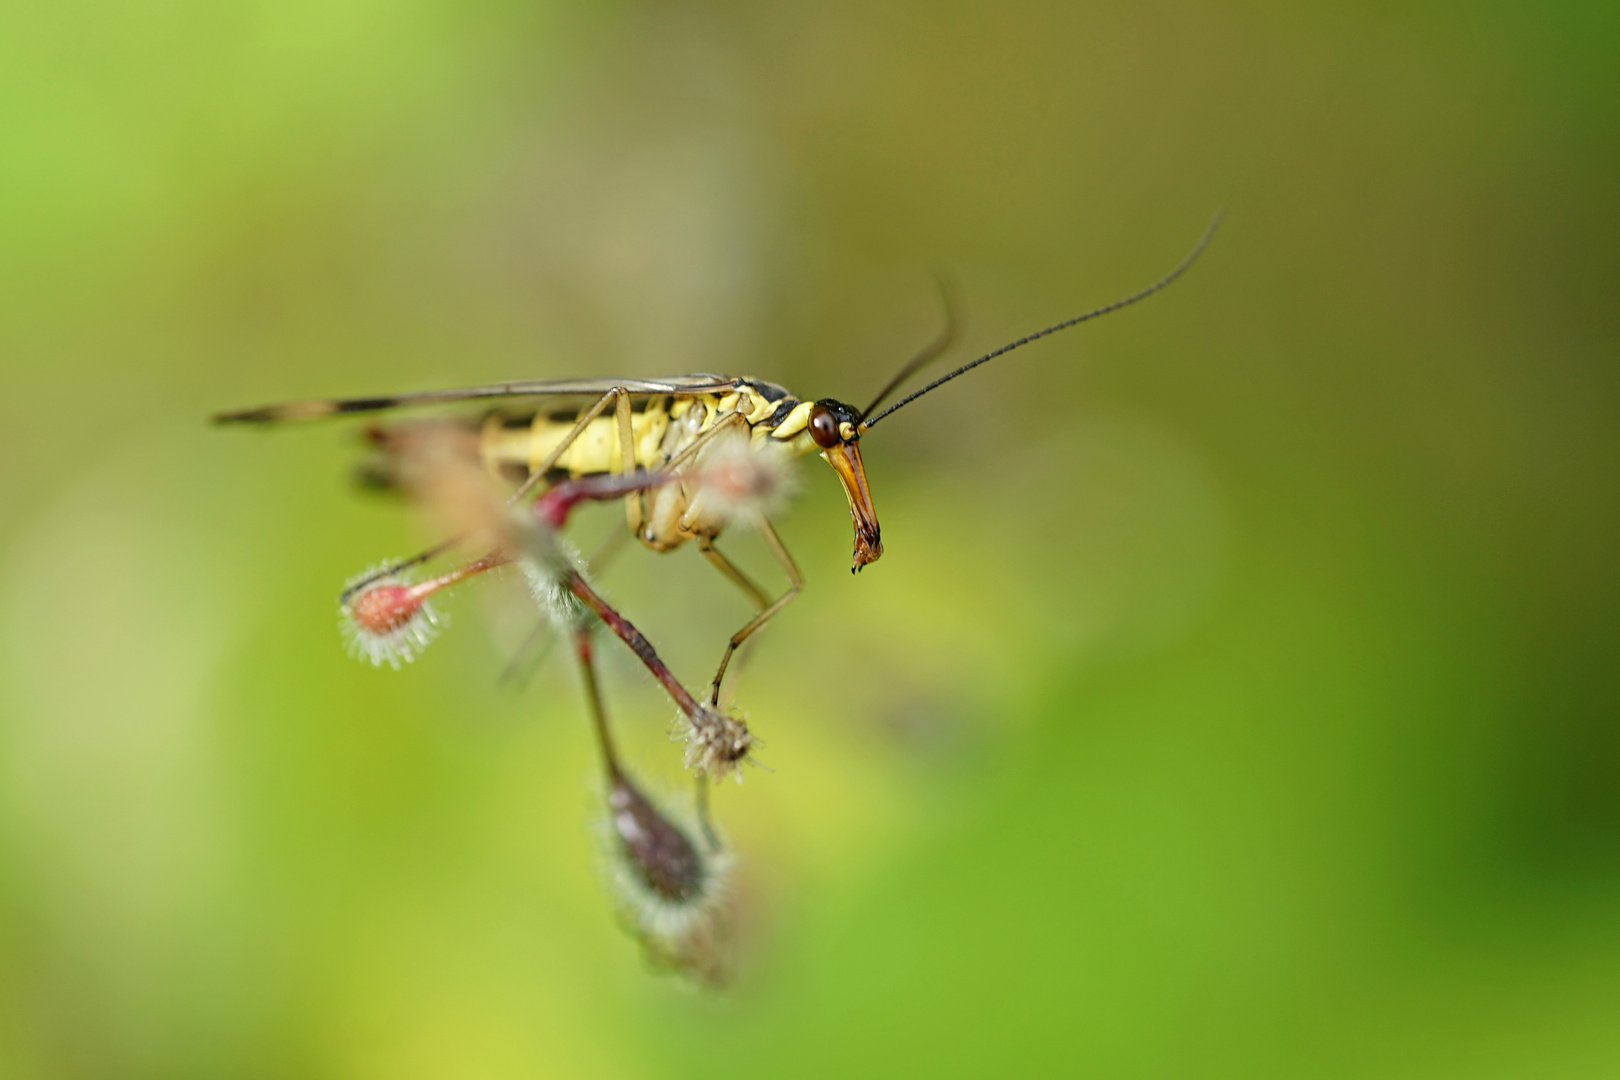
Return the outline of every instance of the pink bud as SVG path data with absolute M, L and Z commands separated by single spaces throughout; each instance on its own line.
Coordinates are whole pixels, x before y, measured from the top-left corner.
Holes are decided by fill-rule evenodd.
M 397 630 L 415 617 L 423 601 L 409 586 L 389 583 L 376 585 L 361 592 L 351 603 L 351 615 L 357 627 L 365 632 L 376 634 L 385 634 Z
M 387 664 L 396 669 L 413 660 L 436 636 L 441 620 L 426 598 L 438 585 L 437 581 L 418 586 L 409 585 L 396 574 L 377 577 L 378 569 L 358 577 L 357 582 L 369 582 L 346 594 L 340 604 L 341 625 L 352 654 L 377 666 Z

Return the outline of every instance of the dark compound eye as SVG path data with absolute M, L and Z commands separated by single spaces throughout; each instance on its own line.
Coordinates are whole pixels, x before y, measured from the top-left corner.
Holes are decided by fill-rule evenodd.
M 809 430 L 815 442 L 824 449 L 830 448 L 840 442 L 837 423 L 829 410 L 818 404 L 813 410 L 809 420 Z

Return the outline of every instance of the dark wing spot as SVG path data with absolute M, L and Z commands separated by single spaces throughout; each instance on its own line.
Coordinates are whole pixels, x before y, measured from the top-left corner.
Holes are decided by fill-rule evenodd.
M 399 399 L 394 397 L 376 397 L 374 398 L 361 398 L 344 400 L 334 403 L 336 412 L 343 413 L 375 411 L 388 408 L 395 404 Z

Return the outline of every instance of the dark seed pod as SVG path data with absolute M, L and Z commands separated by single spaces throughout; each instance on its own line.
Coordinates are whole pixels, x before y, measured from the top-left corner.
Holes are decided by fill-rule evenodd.
M 609 879 L 621 922 L 642 944 L 646 958 L 655 969 L 673 972 L 702 985 L 717 986 L 730 981 L 734 957 L 734 912 L 727 885 L 732 859 L 720 849 L 700 849 L 685 831 L 663 814 L 621 773 L 614 771 L 609 778 L 608 801 L 612 851 Z
M 660 815 L 634 785 L 620 774 L 613 778 L 608 798 L 612 828 L 630 869 L 642 884 L 661 899 L 673 903 L 684 903 L 697 897 L 704 891 L 706 872 L 702 856 L 683 832 Z

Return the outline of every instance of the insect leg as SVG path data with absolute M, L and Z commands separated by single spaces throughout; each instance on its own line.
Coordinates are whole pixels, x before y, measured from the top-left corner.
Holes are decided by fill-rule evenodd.
M 497 679 L 499 685 L 510 685 L 517 690 L 523 689 L 529 681 L 544 665 L 556 643 L 550 633 L 554 623 L 548 618 L 540 619 L 515 651 Z
M 672 458 L 663 468 L 671 470 L 684 463 L 706 444 L 722 432 L 730 429 L 737 424 L 746 424 L 746 418 L 742 413 L 731 412 L 715 420 L 711 426 L 694 438 L 690 444 Z
M 620 466 L 616 474 L 623 476 L 633 474 L 639 468 L 635 453 L 633 424 L 629 394 L 622 394 L 616 403 L 615 416 L 620 449 Z M 641 526 L 646 517 L 646 492 L 638 490 L 626 495 L 626 523 L 630 533 L 639 534 Z
M 508 499 L 508 503 L 515 503 L 531 492 L 581 435 L 592 421 L 602 414 L 609 403 L 617 402 L 627 421 L 629 414 L 629 393 L 621 388 L 615 387 L 604 393 L 590 408 L 580 415 L 575 424 L 552 451 L 532 468 L 527 479 Z
M 794 561 L 769 523 L 761 517 L 754 523 L 790 582 L 788 591 L 763 610 L 731 637 L 710 689 L 710 706 L 718 704 L 723 679 L 733 655 L 742 643 L 794 599 L 802 589 L 803 579 Z
M 666 460 L 663 453 L 657 454 L 651 464 L 653 469 L 679 484 L 683 481 L 680 467 L 693 459 L 695 455 L 721 433 L 741 428 L 747 430 L 747 416 L 737 412 L 729 412 L 708 421 L 708 426 L 702 429 L 678 452 Z M 627 520 L 631 532 L 646 541 L 654 541 L 654 532 L 650 528 L 644 533 L 643 527 L 647 520 L 647 497 L 645 492 L 636 492 L 627 499 Z M 679 527 L 685 529 L 684 520 Z M 683 537 L 692 535 L 684 532 Z
M 769 606 L 770 601 L 760 589 L 716 547 L 712 538 L 700 535 L 695 539 L 699 550 L 710 563 L 747 595 L 754 605 L 762 610 Z
M 531 492 L 596 417 L 600 416 L 610 402 L 620 400 L 627 419 L 629 395 L 624 389 L 615 387 L 607 391 L 584 413 L 556 447 L 532 470 L 526 480 L 507 500 L 509 505 L 517 502 Z M 456 536 L 440 542 L 414 556 L 382 568 L 373 574 L 351 584 L 339 598 L 344 601 L 375 582 L 431 560 L 459 543 L 462 537 Z

